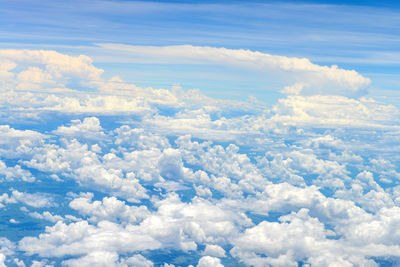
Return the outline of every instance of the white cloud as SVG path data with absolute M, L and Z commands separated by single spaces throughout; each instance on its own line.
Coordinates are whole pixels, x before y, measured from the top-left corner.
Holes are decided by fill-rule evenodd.
M 103 156 L 103 164 L 105 168 L 118 169 L 127 173 L 129 173 L 129 177 L 133 179 L 139 179 L 143 181 L 152 181 L 156 182 L 162 179 L 160 175 L 160 171 L 158 168 L 158 162 L 163 152 L 155 148 L 147 150 L 130 150 L 122 152 L 122 157 L 118 157 L 115 153 L 109 153 Z
M 88 57 L 83 55 L 77 56 L 70 56 L 53 51 L 39 50 L 9 50 L 0 50 L 0 58 L 3 62 L 0 66 L 0 75 L 5 78 L 1 80 L 0 104 L 19 111 L 16 115 L 11 113 L 10 118 L 16 119 L 20 116 L 26 119 L 29 113 L 34 119 L 41 119 L 37 112 L 50 111 L 56 111 L 68 113 L 130 114 L 136 114 L 153 113 L 157 110 L 156 106 L 161 106 L 175 108 L 181 108 L 185 106 L 201 106 L 206 102 L 209 109 L 220 110 L 224 108 L 240 107 L 246 109 L 246 105 L 239 101 L 228 101 L 216 100 L 205 96 L 194 90 L 186 92 L 176 87 L 172 90 L 148 88 L 141 88 L 125 82 L 118 77 L 113 77 L 107 80 L 101 77 L 103 70 L 93 66 L 92 60 Z M 25 110 L 24 115 L 18 113 Z
M 10 197 L 9 196 L 7 193 L 2 193 L 4 194 L 0 195 L 0 208 L 4 208 L 5 206 L 5 204 L 12 203 L 17 203 L 17 202 L 14 198 Z
M 213 245 L 207 244 L 205 250 L 204 249 L 204 254 L 208 256 L 219 257 L 225 257 L 226 255 L 225 250 L 221 247 L 217 245 Z
M 9 223 L 13 224 L 17 224 L 20 222 L 15 220 L 15 219 L 11 219 L 10 218 Z
M 231 252 L 234 255 L 241 258 L 246 264 L 257 266 L 264 266 L 268 265 L 279 266 L 297 266 L 298 260 L 304 260 L 314 266 L 324 266 L 328 263 L 333 266 L 351 266 L 355 265 L 370 266 L 378 266 L 375 262 L 366 258 L 363 254 L 365 249 L 369 255 L 381 256 L 383 251 L 373 251 L 371 247 L 357 249 L 352 247 L 348 248 L 348 244 L 326 238 L 331 234 L 318 219 L 310 217 L 307 209 L 303 209 L 298 212 L 280 218 L 281 223 L 264 221 L 252 228 L 246 230 L 244 234 L 233 242 L 235 245 Z M 400 252 L 397 247 L 397 253 Z
M 85 197 L 82 197 L 73 199 L 69 204 L 71 208 L 77 210 L 80 214 L 89 216 L 89 222 L 98 222 L 104 220 L 126 224 L 127 223 L 136 224 L 140 222 L 147 217 L 150 213 L 145 206 L 135 207 L 137 206 L 129 206 L 125 204 L 125 202 L 119 200 L 114 197 L 104 197 L 102 201 L 92 201 L 91 198 Z
M 128 125 L 124 125 L 114 130 L 116 134 L 115 139 L 115 144 L 125 148 L 128 148 L 132 147 L 141 150 L 159 149 L 161 150 L 165 148 L 169 148 L 170 146 L 168 139 L 166 137 L 154 134 L 151 133 L 142 128 L 132 128 Z
M 16 79 L 7 79 L 1 83 L 3 89 L 24 90 L 45 90 L 56 91 L 68 89 L 68 84 L 72 82 L 76 81 L 90 87 L 93 82 L 99 81 L 103 70 L 97 68 L 92 65 L 92 60 L 88 57 L 83 55 L 77 56 L 70 56 L 53 51 L 39 50 L 24 50 L 4 49 L 0 51 L 0 60 L 8 62 L 2 69 L 7 72 L 9 78 L 14 76 L 9 74 L 16 70 L 17 65 L 24 69 L 18 73 Z
M 349 175 L 350 173 L 346 168 L 346 164 L 333 160 L 327 160 L 319 158 L 315 153 L 315 150 L 307 149 L 297 148 L 284 152 L 285 151 L 268 152 L 266 156 L 271 159 L 260 158 L 259 165 L 263 170 L 263 175 L 271 178 L 276 181 L 287 181 L 295 185 L 306 185 L 302 176 L 313 175 L 317 175 L 314 179 L 313 183 L 319 186 L 324 187 L 340 188 L 344 187 L 344 181 L 350 179 Z
M 53 227 L 46 227 L 46 231 L 38 237 L 24 237 L 19 243 L 19 248 L 30 255 L 34 254 L 38 254 L 43 257 L 60 257 L 66 255 L 82 255 L 89 254 L 94 251 L 103 251 L 124 253 L 150 249 L 159 249 L 161 244 L 147 234 L 140 233 L 137 228 L 129 225 L 124 227 L 117 224 L 105 221 L 99 222 L 96 226 L 90 225 L 86 220 L 74 223 L 66 224 L 62 222 L 57 222 Z
M 52 197 L 46 194 L 38 193 L 34 193 L 32 194 L 24 192 L 21 192 L 17 190 L 12 190 L 10 198 L 11 198 L 26 205 L 36 208 L 48 207 L 57 206 L 56 202 L 55 204 Z
M 141 185 L 139 181 L 134 174 L 130 173 L 124 175 L 121 170 L 115 169 L 106 169 L 100 164 L 88 164 L 76 169 L 75 174 L 76 174 L 75 179 L 80 183 L 86 186 L 90 186 L 102 191 L 106 191 L 115 195 L 126 199 L 131 202 L 139 202 L 138 198 L 139 199 L 143 199 L 149 198 L 145 188 Z
M 92 187 L 105 192 L 112 193 L 133 202 L 137 202 L 141 198 L 148 198 L 146 191 L 139 182 L 134 173 L 126 172 L 115 168 L 118 166 L 112 166 L 108 167 L 107 164 L 102 165 L 101 158 L 94 152 L 89 150 L 88 145 L 79 143 L 76 139 L 65 140 L 63 147 L 51 144 L 47 144 L 41 147 L 37 147 L 33 156 L 29 161 L 23 163 L 29 167 L 38 169 L 42 171 L 59 173 L 75 180 L 83 185 Z M 115 154 L 106 154 L 110 156 Z
M 31 154 L 34 147 L 39 146 L 43 143 L 47 136 L 41 133 L 35 131 L 27 130 L 17 130 L 12 128 L 8 125 L 0 125 L 0 137 L 1 135 L 0 144 L 0 155 L 6 158 L 23 158 L 27 154 Z
M 22 169 L 20 165 L 16 165 L 12 167 L 8 167 L 4 162 L 0 160 L 0 177 L 4 175 L 4 179 L 0 178 L 0 182 L 2 180 L 9 181 L 20 180 L 28 182 L 32 182 L 36 180 L 35 179 L 29 171 Z
M 242 205 L 248 205 L 248 209 L 260 214 L 267 214 L 272 211 L 283 212 L 283 213 L 304 208 L 310 209 L 312 213 L 316 215 L 320 220 L 329 223 L 334 222 L 338 224 L 363 221 L 369 219 L 372 215 L 368 213 L 364 210 L 356 206 L 354 202 L 346 200 L 328 197 L 324 196 L 315 185 L 307 186 L 303 188 L 294 186 L 287 183 L 280 183 L 266 186 L 262 194 L 258 194 L 256 198 L 250 197 L 247 202 L 243 202 Z
M 286 98 L 278 100 L 278 103 L 272 108 L 273 114 L 268 123 L 273 123 L 279 129 L 281 126 L 274 123 L 278 123 L 282 125 L 325 127 L 356 127 L 375 128 L 379 129 L 392 127 L 393 128 L 399 128 L 394 122 L 398 120 L 400 114 L 398 109 L 393 106 L 380 104 L 371 99 L 367 99 L 363 98 L 359 100 L 347 98 L 342 96 L 312 96 L 308 97 L 300 96 L 290 96 Z
M 195 64 L 214 64 L 244 68 L 249 68 L 268 73 L 277 73 L 294 84 L 289 91 L 289 86 L 284 89 L 288 92 L 296 88 L 295 92 L 307 95 L 313 95 L 317 94 L 326 95 L 334 95 L 357 96 L 364 94 L 366 88 L 371 81 L 353 70 L 347 70 L 341 69 L 334 65 L 330 67 L 317 65 L 312 63 L 306 58 L 300 58 L 272 55 L 260 52 L 241 49 L 237 50 L 224 48 L 206 47 L 186 45 L 166 46 L 140 46 L 106 43 L 96 44 L 104 49 L 122 51 L 131 56 L 133 55 L 139 58 L 144 58 L 151 62 L 164 62 L 170 60 L 175 62 Z
M 15 250 L 15 244 L 6 238 L 4 237 L 0 237 L 0 253 L 1 253 L 6 256 L 14 254 Z
M 38 261 L 37 260 L 33 260 L 32 263 L 31 267 L 54 267 L 54 265 L 50 264 L 48 264 L 48 260 L 46 259 Z
M 5 261 L 6 257 L 4 254 L 0 253 L 0 267 L 8 267 L 5 265 Z
M 23 261 L 16 258 L 14 260 L 15 265 L 19 267 L 25 267 L 26 266 L 24 262 Z
M 62 126 L 58 127 L 54 132 L 56 134 L 68 137 L 82 138 L 93 139 L 102 139 L 106 136 L 101 126 L 98 118 L 94 117 L 88 117 L 83 119 L 83 121 L 77 120 L 72 120 L 70 127 Z
M 221 257 L 261 266 L 297 266 L 299 261 L 315 266 L 340 265 L 376 266 L 373 257 L 382 257 L 395 261 L 400 255 L 398 240 L 400 191 L 397 181 L 399 177 L 399 109 L 364 98 L 351 99 L 341 90 L 348 85 L 352 94 L 360 93 L 367 80 L 353 72 L 314 65 L 306 60 L 271 56 L 256 52 L 186 46 L 182 47 L 150 48 L 170 52 L 175 56 L 195 61 L 204 53 L 214 55 L 215 59 L 205 58 L 205 63 L 239 65 L 258 68 L 279 68 L 295 74 L 293 80 L 304 78 L 306 83 L 302 89 L 295 88 L 299 94 L 281 99 L 269 110 L 256 101 L 240 102 L 217 100 L 205 97 L 197 91 L 184 92 L 177 87 L 170 90 L 135 87 L 115 77 L 108 81 L 101 79 L 100 72 L 87 57 L 72 57 L 50 52 L 7 52 L 0 55 L 6 59 L 0 63 L 0 75 L 8 85 L 16 86 L 30 80 L 43 87 L 47 93 L 5 91 L 0 93 L 1 113 L 10 125 L 19 119 L 42 121 L 37 131 L 15 129 L 6 125 L 0 126 L 0 174 L 5 182 L 15 182 L 15 188 L 0 196 L 0 209 L 14 203 L 16 212 L 23 212 L 35 218 L 55 223 L 38 236 L 24 237 L 18 244 L 17 253 L 35 254 L 38 260 L 32 265 L 43 266 L 53 262 L 44 258 L 56 257 L 67 266 L 103 265 L 108 266 L 153 266 L 152 262 L 137 253 L 146 250 L 177 250 L 183 253 L 200 255 L 199 266 L 221 266 Z M 52 186 L 63 186 L 65 182 L 77 182 L 76 189 L 60 202 L 63 211 L 52 209 L 55 200 L 64 197 L 22 190 L 19 185 L 32 182 L 37 171 L 42 183 L 49 179 Z M 91 87 L 97 94 L 82 92 L 48 93 L 56 85 L 65 90 L 70 84 Z M 338 91 L 328 88 L 322 94 L 335 93 L 343 96 L 305 95 L 321 93 L 317 87 L 329 82 L 338 87 Z M 45 119 L 67 112 L 70 123 L 50 121 Z M 7 264 L 11 254 L 0 249 L 1 260 Z M 37 209 L 47 207 L 47 211 L 28 212 L 25 204 Z M 315 85 L 308 76 L 309 72 L 316 74 Z M 234 247 L 229 253 L 223 249 Z M 28 130 L 32 124 L 23 124 Z
M 153 263 L 145 258 L 139 254 L 132 256 L 128 258 L 123 258 L 119 260 L 119 256 L 116 252 L 100 251 L 95 251 L 90 253 L 85 256 L 79 258 L 66 260 L 62 262 L 62 266 L 75 267 L 89 267 L 93 266 L 112 267 L 126 267 L 130 266 L 139 267 L 153 267 L 154 265 Z
M 94 251 L 80 258 L 67 260 L 62 262 L 64 266 L 75 267 L 81 267 L 100 266 L 104 267 L 109 266 L 117 266 L 116 263 L 119 257 L 117 253 L 113 252 L 103 251 Z
M 264 178 L 260 172 L 247 155 L 239 152 L 239 147 L 233 144 L 228 145 L 225 149 L 222 145 L 211 145 L 210 142 L 193 142 L 190 140 L 190 136 L 181 136 L 176 141 L 177 144 L 181 151 L 182 157 L 185 161 L 187 163 L 194 166 L 201 166 L 201 170 L 206 171 L 214 175 L 213 181 L 215 186 L 219 183 L 220 187 L 231 186 L 237 190 L 242 190 L 245 192 L 253 192 L 257 188 L 262 188 L 271 182 Z M 207 181 L 203 174 L 198 182 Z M 211 182 L 206 182 L 207 185 L 211 186 Z
M 41 213 L 35 212 L 29 213 L 29 215 L 33 217 L 33 218 L 45 220 L 49 221 L 54 223 L 58 221 L 62 221 L 63 219 L 64 218 L 58 215 L 54 215 L 52 214 L 48 211 L 45 211 L 40 214 Z
M 0 267 L 7 267 L 6 263 L 8 258 L 15 255 L 15 251 L 16 247 L 15 244 L 6 238 L 4 237 L 0 237 Z M 1 200 L 1 195 L 0 198 Z
M 220 259 L 214 257 L 208 256 L 203 256 L 199 261 L 197 267 L 222 267 L 225 266 L 221 264 Z
M 184 250 L 197 250 L 197 244 L 226 244 L 231 236 L 236 234 L 241 227 L 248 226 L 252 224 L 245 214 L 229 209 L 217 203 L 215 205 L 209 201 L 196 197 L 189 203 L 183 203 L 175 193 L 171 193 L 164 199 L 158 201 L 154 204 L 158 209 L 157 213 L 153 213 L 141 223 L 140 228 L 143 231 L 163 243 L 164 247 L 171 247 Z
M 0 64 L 0 78 L 3 80 L 9 80 L 13 78 L 14 76 L 15 75 L 11 72 L 10 71 L 14 69 L 17 65 L 17 64 L 9 60 L 3 60 Z
M 225 142 L 229 141 L 252 138 L 260 133 L 245 126 L 245 122 L 240 119 L 227 119 L 223 117 L 213 120 L 210 115 L 206 110 L 200 109 L 198 110 L 185 110 L 173 116 L 168 116 L 156 115 L 144 123 L 145 127 L 162 135 L 176 135 L 176 136 L 189 134 L 194 137 L 208 140 L 212 140 Z
M 121 263 L 117 266 L 129 266 L 146 267 L 153 267 L 154 265 L 151 261 L 146 259 L 146 258 L 139 254 L 135 255 L 126 259 L 121 260 Z
M 53 198 L 50 195 L 41 193 L 34 193 L 32 194 L 24 192 L 21 192 L 17 190 L 13 189 L 10 190 L 12 190 L 10 195 L 6 194 L 8 193 L 3 193 L 0 197 L 0 208 L 4 207 L 4 203 L 14 203 L 12 204 L 19 203 L 24 204 L 35 208 L 52 207 L 57 205 L 53 202 Z
M 24 113 L 25 118 L 31 111 L 33 115 L 42 112 L 46 112 L 50 111 L 71 114 L 87 113 L 98 114 L 118 115 L 123 114 L 136 114 L 143 115 L 147 113 L 153 113 L 155 109 L 152 108 L 147 102 L 142 99 L 131 96 L 103 95 L 78 94 L 78 93 L 69 95 L 55 94 L 39 94 L 27 92 L 0 92 L 1 99 L 0 104 Z M 36 115 L 35 119 L 39 120 L 40 116 Z

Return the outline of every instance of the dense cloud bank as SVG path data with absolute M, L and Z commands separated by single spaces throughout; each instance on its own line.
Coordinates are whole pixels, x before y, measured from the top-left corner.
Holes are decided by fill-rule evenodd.
M 400 265 L 400 185 L 400 142 L 399 109 L 367 98 L 351 98 L 341 95 L 293 95 L 280 99 L 272 108 L 256 100 L 240 101 L 215 100 L 193 90 L 140 88 L 127 83 L 116 77 L 104 81 L 99 70 L 86 56 L 73 57 L 50 51 L 3 50 L 0 54 L 1 97 L 0 120 L 0 209 L 2 213 L 0 237 L 0 266 L 233 266 L 237 265 L 262 266 L 377 266 L 387 264 Z

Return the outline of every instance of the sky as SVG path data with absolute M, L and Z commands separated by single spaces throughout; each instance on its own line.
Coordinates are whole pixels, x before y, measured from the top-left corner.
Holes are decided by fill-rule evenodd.
M 108 49 L 100 44 L 119 44 L 141 46 L 159 46 L 182 45 L 221 47 L 232 49 L 247 49 L 275 55 L 310 59 L 313 63 L 326 66 L 337 65 L 342 68 L 356 71 L 372 80 L 369 90 L 369 94 L 383 101 L 398 105 L 399 22 L 399 5 L 388 1 L 368 6 L 373 1 L 302 1 L 298 2 L 276 1 L 216 1 L 160 1 L 156 2 L 116 1 L 43 1 L 36 3 L 29 1 L 4 1 L 1 7 L 1 47 L 9 48 L 49 49 L 74 55 L 84 54 L 90 56 L 98 67 L 107 69 L 107 75 L 118 75 L 126 80 L 142 86 L 165 88 L 177 84 L 186 90 L 198 88 L 210 96 L 239 99 L 251 95 L 273 104 L 281 95 L 276 92 L 286 85 L 280 80 L 265 73 L 241 68 L 216 64 L 207 64 L 190 61 L 188 65 L 172 59 L 167 62 L 152 57 L 138 58 L 127 51 Z M 393 97 L 387 99 L 388 94 Z
M 195 266 L 199 267 L 246 266 L 393 266 L 400 265 L 400 129 L 399 50 L 400 6 L 397 1 L 176 1 L 0 1 L 0 266 L 117 266 Z

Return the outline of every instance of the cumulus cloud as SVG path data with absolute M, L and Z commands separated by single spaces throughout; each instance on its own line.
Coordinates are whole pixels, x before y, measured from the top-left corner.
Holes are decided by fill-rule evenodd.
M 205 256 L 200 259 L 198 264 L 197 267 L 204 267 L 208 266 L 217 267 L 222 267 L 225 265 L 222 265 L 220 259 L 213 257 L 209 256 Z
M 17 202 L 14 198 L 10 197 L 7 193 L 2 193 L 4 194 L 0 195 L 0 208 L 4 208 L 5 206 L 5 204 L 11 203 L 15 203 Z
M 113 95 L 101 95 L 79 94 L 64 95 L 62 94 L 38 94 L 30 92 L 17 92 L 9 91 L 7 92 L 0 92 L 1 97 L 0 104 L 5 105 L 9 108 L 24 113 L 19 115 L 21 116 L 16 118 L 17 113 L 9 117 L 17 121 L 20 120 L 26 121 L 26 117 L 30 117 L 33 119 L 40 121 L 41 117 L 38 115 L 44 112 L 60 112 L 68 114 L 80 114 L 85 113 L 114 115 L 135 114 L 142 115 L 154 113 L 155 109 L 150 106 L 149 103 L 142 98 L 136 98 L 132 96 L 128 97 Z
M 219 257 L 224 257 L 226 256 L 225 251 L 223 248 L 217 245 L 215 245 L 207 244 L 205 249 L 204 252 L 204 254 L 208 256 Z
M 83 215 L 89 216 L 89 222 L 97 222 L 105 220 L 122 223 L 138 223 L 147 217 L 150 213 L 146 207 L 142 206 L 138 207 L 125 205 L 125 202 L 119 200 L 114 197 L 106 197 L 101 201 L 91 201 L 92 195 L 88 195 L 90 196 L 77 198 L 70 202 L 70 207 L 76 210 Z
M 52 197 L 47 194 L 40 193 L 36 193 L 32 194 L 31 193 L 21 192 L 17 190 L 13 190 L 11 193 L 10 198 L 16 201 L 35 208 L 50 207 L 58 205 L 54 202 Z
M 4 256 L 11 255 L 14 253 L 15 249 L 15 244 L 6 238 L 2 237 L 0 239 L 0 253 L 4 255 Z
M 4 254 L 0 253 L 0 267 L 6 267 L 5 262 L 5 260 L 6 256 Z
M 90 266 L 116 266 L 116 262 L 119 258 L 117 253 L 113 252 L 101 251 L 95 251 L 77 259 L 72 259 L 64 261 L 63 260 L 63 265 L 72 267 L 85 266 L 89 267 Z
M 41 234 L 39 238 L 33 237 L 24 237 L 19 243 L 19 248 L 29 254 L 38 254 L 45 257 L 60 257 L 66 255 L 85 255 L 97 250 L 103 251 L 124 253 L 150 249 L 155 249 L 160 248 L 160 243 L 150 236 L 139 232 L 135 227 L 129 226 L 124 227 L 114 223 L 106 221 L 99 222 L 97 226 L 89 225 L 87 221 L 83 221 L 67 224 L 59 221 L 54 226 L 46 228 L 46 232 Z
M 166 137 L 154 134 L 142 128 L 132 128 L 128 125 L 124 125 L 114 130 L 116 134 L 115 140 L 115 144 L 127 148 L 135 148 L 138 150 L 162 149 L 170 147 L 170 143 Z
M 126 259 L 121 260 L 121 266 L 125 266 L 123 265 L 129 266 L 148 267 L 152 267 L 155 265 L 149 260 L 148 260 L 143 256 L 139 254 L 138 254 L 136 255 L 135 255 Z
M 3 76 L 8 76 L 8 79 L 2 81 L 2 85 L 3 89 L 20 90 L 53 90 L 58 91 L 68 89 L 69 83 L 76 81 L 85 85 L 90 86 L 93 81 L 98 81 L 103 71 L 93 66 L 92 61 L 89 57 L 82 55 L 75 57 L 59 53 L 55 51 L 37 50 L 26 50 L 4 49 L 0 51 L 0 58 L 8 63 L 3 65 Z M 24 69 L 16 74 L 14 72 L 17 65 Z
M 362 254 L 363 248 L 359 251 L 353 248 L 348 251 L 346 249 L 348 245 L 328 239 L 329 231 L 325 229 L 324 225 L 316 219 L 308 216 L 308 210 L 303 209 L 298 212 L 279 218 L 283 223 L 271 222 L 265 221 L 254 227 L 246 230 L 244 234 L 234 241 L 235 246 L 232 250 L 231 253 L 241 258 L 247 264 L 255 266 L 264 266 L 268 265 L 277 266 L 297 266 L 297 262 L 301 260 L 308 262 L 313 266 L 326 266 L 327 262 L 331 265 L 344 266 L 362 265 L 365 266 L 376 266 L 376 262 L 366 259 Z M 373 255 L 385 254 L 383 251 L 372 251 L 372 246 L 365 249 Z M 265 257 L 258 255 L 266 255 Z
M 4 193 L 0 196 L 0 208 L 4 207 L 5 204 L 10 203 L 19 203 L 30 206 L 35 208 L 39 208 L 56 206 L 57 205 L 53 202 L 53 198 L 48 194 L 40 193 L 32 193 L 34 194 L 19 191 L 14 189 L 10 189 L 12 190 L 10 194 Z
M 34 147 L 39 146 L 43 143 L 46 138 L 46 135 L 35 131 L 27 130 L 18 130 L 13 128 L 8 125 L 0 125 L 0 134 L 2 138 L 0 140 L 0 153 L 2 157 L 7 158 L 24 158 L 25 155 L 31 154 Z
M 240 227 L 251 225 L 251 221 L 242 213 L 236 213 L 232 210 L 224 209 L 224 207 L 199 198 L 193 199 L 191 203 L 183 203 L 175 193 L 170 193 L 168 197 L 159 201 L 155 204 L 158 210 L 157 213 L 150 214 L 140 225 L 141 231 L 150 235 L 162 243 L 163 247 L 179 249 L 184 251 L 197 250 L 197 244 L 206 244 L 210 243 L 225 244 L 231 235 L 235 235 L 238 230 L 236 226 Z
M 372 99 L 367 99 L 363 98 L 358 100 L 354 99 L 350 99 L 342 96 L 313 96 L 309 97 L 301 96 L 290 96 L 286 98 L 278 100 L 278 103 L 272 108 L 273 115 L 269 121 L 279 123 L 285 125 L 310 126 L 346 127 L 386 128 L 389 127 L 397 128 L 399 126 L 394 122 L 398 120 L 400 114 L 398 109 L 390 105 L 383 105 L 376 102 Z
M 82 138 L 95 139 L 101 139 L 105 137 L 105 135 L 99 121 L 97 117 L 86 117 L 83 121 L 77 120 L 72 120 L 70 127 L 62 126 L 58 127 L 54 132 L 56 134 L 68 137 Z
M 17 258 L 15 258 L 15 251 L 16 247 L 15 244 L 6 238 L 4 237 L 0 237 L 0 266 L 3 267 L 7 267 L 8 265 L 7 261 L 10 262 L 10 258 L 13 257 L 14 257 L 14 264 L 15 262 L 17 266 L 25 266 L 25 264 Z M 1 200 L 1 196 L 0 198 Z
M 301 262 L 312 266 L 343 265 L 376 266 L 378 261 L 388 261 L 396 265 L 400 256 L 398 207 L 400 200 L 399 112 L 397 108 L 365 98 L 348 98 L 362 92 L 368 81 L 354 72 L 315 65 L 306 60 L 272 56 L 256 52 L 224 49 L 179 46 L 162 48 L 126 47 L 145 54 L 156 51 L 161 59 L 168 52 L 183 60 L 258 68 L 262 71 L 273 69 L 293 73 L 296 86 L 285 88 L 293 94 L 282 99 L 270 108 L 255 101 L 240 102 L 211 99 L 196 91 L 185 92 L 177 87 L 170 90 L 135 87 L 117 78 L 102 81 L 101 72 L 86 56 L 72 57 L 49 51 L 3 51 L 1 55 L 0 72 L 4 85 L 14 90 L 0 92 L 1 114 L 9 125 L 0 125 L 0 178 L 3 186 L 14 185 L 9 191 L 0 195 L 0 208 L 7 214 L 14 212 L 6 221 L 10 229 L 41 220 L 39 224 L 17 242 L 17 249 L 12 242 L 0 238 L 0 263 L 24 265 L 10 259 L 25 254 L 26 263 L 36 267 L 60 263 L 66 266 L 153 266 L 185 263 L 201 266 L 222 266 L 222 262 L 260 266 L 296 266 Z M 39 84 L 45 93 L 40 93 L 32 86 L 29 92 L 21 91 L 23 82 Z M 97 94 L 87 94 L 80 86 L 86 86 Z M 168 260 L 155 257 L 168 252 Z M 70 87 L 80 92 L 65 92 Z M 324 86 L 328 82 L 338 90 Z M 49 88 L 63 88 L 62 93 Z M 307 76 L 314 73 L 315 81 Z M 322 85 L 327 91 L 318 91 Z M 10 218 L 19 223 L 12 225 Z
M 62 147 L 52 144 L 48 144 L 36 148 L 33 156 L 29 161 L 25 161 L 25 165 L 42 171 L 62 174 L 74 180 L 83 185 L 93 187 L 101 191 L 112 192 L 116 195 L 124 198 L 130 201 L 137 202 L 139 198 L 148 198 L 146 191 L 132 172 L 125 172 L 115 168 L 117 166 L 102 166 L 102 160 L 96 152 L 90 150 L 89 145 L 80 143 L 75 139 L 65 141 Z M 111 154 L 104 155 L 106 159 L 115 154 Z
M 138 56 L 140 58 L 147 57 L 150 62 L 158 62 L 172 59 L 176 62 L 180 62 L 194 64 L 215 64 L 254 69 L 268 73 L 278 73 L 293 83 L 286 86 L 283 91 L 291 94 L 316 95 L 314 94 L 329 95 L 360 96 L 366 92 L 365 90 L 370 83 L 369 79 L 364 77 L 355 71 L 342 69 L 335 65 L 328 67 L 311 63 L 308 59 L 273 55 L 260 52 L 241 49 L 237 50 L 224 48 L 206 47 L 186 45 L 166 46 L 140 46 L 106 43 L 99 43 L 98 46 L 105 49 L 121 51 Z
M 79 258 L 66 260 L 62 262 L 63 266 L 75 267 L 82 266 L 86 267 L 95 266 L 104 266 L 126 267 L 130 266 L 141 267 L 151 267 L 155 265 L 140 254 L 138 254 L 128 258 L 123 258 L 119 260 L 119 256 L 116 252 L 98 251 L 94 251 L 85 256 Z
M 28 214 L 34 218 L 44 220 L 46 220 L 54 223 L 58 221 L 62 221 L 63 219 L 64 218 L 58 215 L 54 215 L 48 211 L 44 211 L 43 213 L 33 212 Z
M 22 169 L 20 165 L 16 165 L 12 167 L 8 167 L 4 162 L 0 160 L 0 177 L 3 176 L 3 180 L 7 181 L 20 180 L 28 182 L 33 182 L 35 179 L 29 171 Z

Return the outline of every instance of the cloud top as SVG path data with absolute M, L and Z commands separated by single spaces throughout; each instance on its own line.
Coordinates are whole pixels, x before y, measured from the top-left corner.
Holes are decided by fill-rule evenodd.
M 202 46 L 183 45 L 165 46 L 141 46 L 118 44 L 102 43 L 97 45 L 103 48 L 116 51 L 124 52 L 134 57 L 143 58 L 152 62 L 169 62 L 195 64 L 213 64 L 250 69 L 268 74 L 275 79 L 279 79 L 286 82 L 286 86 L 280 91 L 290 94 L 313 95 L 340 95 L 344 96 L 357 97 L 365 94 L 370 83 L 370 79 L 363 76 L 354 70 L 348 70 L 342 69 L 335 65 L 329 66 L 323 66 L 312 63 L 309 59 L 305 58 L 289 57 L 269 54 L 261 52 L 242 49 L 233 49 Z

